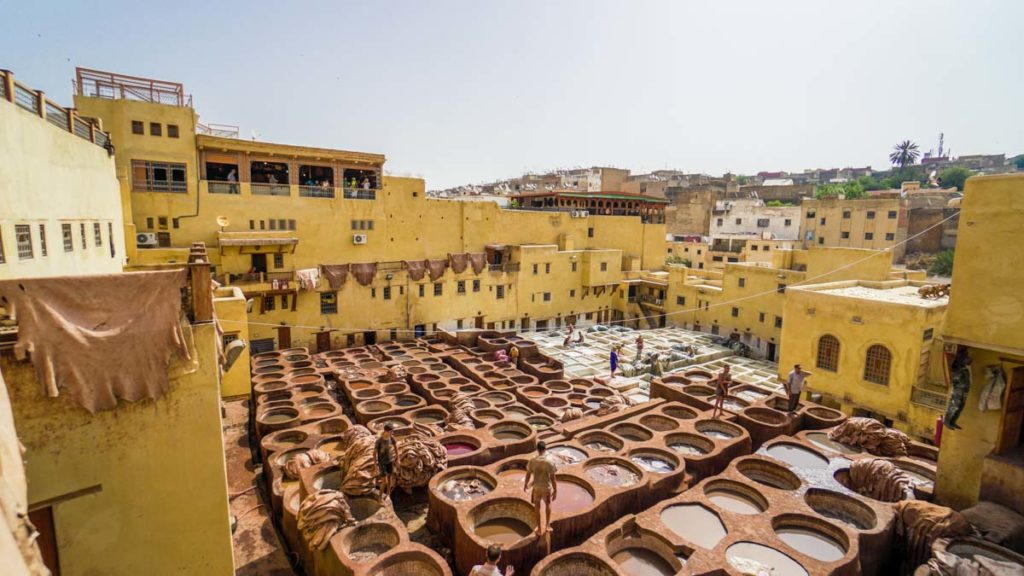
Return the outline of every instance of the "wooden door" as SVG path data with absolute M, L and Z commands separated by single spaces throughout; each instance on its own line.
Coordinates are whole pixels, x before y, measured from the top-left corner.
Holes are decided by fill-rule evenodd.
M 479 316 L 475 317 L 475 328 L 478 329 L 483 329 L 485 324 L 484 321 L 484 316 Z
M 317 352 L 320 353 L 330 350 L 331 343 L 330 338 L 330 332 L 320 332 L 316 334 L 316 340 Z
M 1019 367 L 1010 372 L 1005 400 L 1002 425 L 997 450 L 998 455 L 1017 450 L 1021 447 L 1024 434 L 1024 367 Z
M 29 511 L 29 520 L 35 527 L 39 535 L 36 541 L 39 547 L 44 565 L 48 568 L 53 576 L 60 576 L 60 570 L 58 550 L 52 506 Z
M 290 331 L 290 327 L 285 326 L 277 327 L 278 333 L 278 349 L 286 349 L 291 347 Z

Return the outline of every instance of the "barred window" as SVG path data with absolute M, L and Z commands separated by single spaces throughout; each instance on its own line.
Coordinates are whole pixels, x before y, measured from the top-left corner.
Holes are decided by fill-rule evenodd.
M 870 382 L 886 385 L 888 385 L 892 358 L 891 353 L 885 346 L 876 344 L 868 348 L 866 355 L 866 359 L 864 373 L 864 379 Z
M 503 299 L 504 297 L 504 286 L 502 285 L 497 285 L 496 288 L 496 299 Z
M 25 260 L 32 259 L 34 255 L 31 236 L 31 230 L 29 225 L 16 225 L 15 227 L 17 251 L 20 260 Z
M 102 247 L 102 237 L 101 226 L 99 222 L 95 222 L 93 226 L 94 232 L 94 239 L 96 247 Z
M 839 358 L 840 344 L 837 338 L 831 335 L 824 335 L 819 338 L 818 345 L 816 367 L 833 372 L 837 372 Z
M 44 223 L 39 225 L 40 249 L 40 255 L 44 257 L 47 256 L 47 252 L 46 231 Z
M 457 282 L 457 293 L 460 294 L 465 294 L 466 292 L 466 288 L 465 281 L 461 280 Z
M 441 283 L 435 283 L 433 286 L 433 290 L 434 296 L 442 296 L 443 292 L 443 284 Z
M 276 300 L 274 296 L 264 296 L 264 308 L 263 306 L 264 311 L 271 311 L 275 310 Z
M 80 232 L 81 246 L 83 250 L 87 250 L 87 244 L 86 227 L 85 223 L 80 223 Z
M 478 292 L 480 291 L 481 285 L 480 280 L 476 279 L 472 281 L 472 288 L 473 292 Z
M 62 226 L 62 231 L 64 251 L 67 252 L 72 252 L 74 249 L 72 230 L 71 224 L 65 222 Z
M 132 160 L 132 187 L 135 192 L 168 192 L 183 193 L 187 191 L 186 174 L 186 163 L 173 163 L 139 160 Z

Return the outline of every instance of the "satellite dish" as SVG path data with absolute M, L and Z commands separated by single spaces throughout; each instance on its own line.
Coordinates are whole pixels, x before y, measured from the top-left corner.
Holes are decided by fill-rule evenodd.
M 216 219 L 217 225 L 223 228 L 226 227 L 230 225 L 230 221 L 228 217 L 224 216 L 218 216 Z

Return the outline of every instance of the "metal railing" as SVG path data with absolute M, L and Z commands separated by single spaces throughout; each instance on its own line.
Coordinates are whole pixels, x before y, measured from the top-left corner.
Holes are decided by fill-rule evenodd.
M 238 182 L 214 181 L 207 181 L 208 189 L 208 193 L 215 194 L 240 194 L 240 188 Z
M 162 192 L 183 193 L 187 192 L 187 182 L 146 179 L 133 180 L 133 191 L 138 192 Z
M 364 189 L 344 188 L 343 197 L 347 199 L 374 200 L 376 199 L 376 190 L 372 189 Z
M 82 68 L 76 68 L 76 79 L 73 84 L 77 94 L 83 96 L 108 99 L 123 99 L 191 107 L 192 99 L 190 95 L 184 95 L 183 84 Z
M 298 185 L 299 197 L 324 198 L 335 198 L 335 192 L 333 187 L 327 187 L 312 185 Z
M 647 294 L 643 294 L 637 297 L 638 302 L 656 306 L 659 307 L 664 307 L 664 300 Z
M 240 131 L 238 126 L 217 124 L 208 124 L 196 123 L 196 133 L 218 137 L 235 138 L 239 138 L 239 133 Z
M 73 109 L 67 109 L 47 99 L 43 93 L 32 89 L 18 82 L 10 71 L 0 70 L 0 99 L 6 100 L 28 112 L 40 117 L 61 130 L 70 132 L 82 138 L 105 148 L 109 146 L 109 134 L 99 130 L 95 121 L 79 118 Z
M 948 398 L 946 393 L 936 390 L 914 386 L 912 391 L 911 402 L 917 404 L 941 411 L 946 409 Z
M 253 195 L 286 196 L 290 196 L 290 192 L 289 185 L 285 184 L 255 183 L 251 183 L 250 188 Z

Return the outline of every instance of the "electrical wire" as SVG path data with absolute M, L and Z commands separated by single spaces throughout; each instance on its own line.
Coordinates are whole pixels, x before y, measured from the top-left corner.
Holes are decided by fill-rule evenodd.
M 390 332 L 405 334 L 420 334 L 424 335 L 444 333 L 444 330 L 419 330 L 380 328 L 352 328 L 318 325 L 320 326 L 310 326 L 294 324 L 244 321 L 236 320 L 218 319 L 217 322 L 281 328 L 282 327 L 313 330 L 334 330 L 353 333 L 368 331 L 386 330 Z M 876 257 L 880 253 L 890 253 L 896 248 L 902 246 L 960 215 L 959 210 L 949 216 L 898 243 L 881 250 L 873 250 L 870 255 L 839 267 L 785 286 L 788 287 L 800 286 L 850 268 Z M 658 319 L 725 306 L 777 293 L 779 289 L 773 289 L 720 302 L 654 315 L 643 316 L 647 319 Z M 533 330 L 532 332 L 557 332 L 560 328 L 554 328 L 544 331 Z

